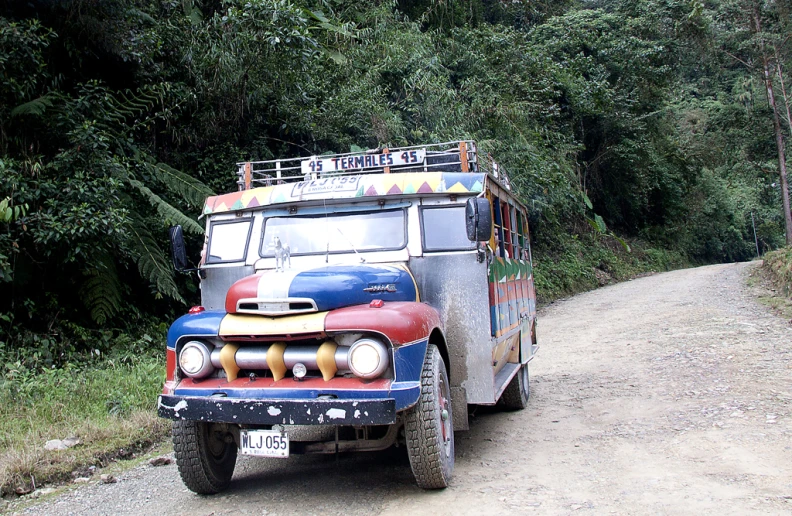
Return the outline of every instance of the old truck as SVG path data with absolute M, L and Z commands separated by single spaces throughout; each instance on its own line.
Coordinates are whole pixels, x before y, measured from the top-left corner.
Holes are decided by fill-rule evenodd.
M 203 494 L 217 493 L 229 486 L 238 454 L 282 459 L 293 454 L 381 450 L 394 445 L 405 446 L 417 484 L 426 489 L 447 487 L 454 467 L 454 432 L 468 429 L 468 406 L 501 404 L 512 409 L 525 408 L 529 397 L 528 365 L 537 350 L 535 300 L 527 210 L 513 195 L 505 172 L 471 140 L 447 143 L 238 164 L 238 191 L 208 198 L 205 203 L 206 235 L 198 270 L 202 302 L 172 324 L 167 336 L 167 377 L 158 406 L 159 415 L 173 420 L 173 443 L 180 476 L 191 491 Z M 187 261 L 180 227 L 170 230 L 175 267 L 186 270 Z

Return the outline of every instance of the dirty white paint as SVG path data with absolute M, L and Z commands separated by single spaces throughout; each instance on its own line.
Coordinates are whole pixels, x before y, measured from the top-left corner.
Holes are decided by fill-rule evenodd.
M 310 407 L 307 411 L 307 415 L 310 415 L 311 414 L 311 410 Z
M 187 408 L 188 404 L 186 400 L 180 400 L 173 408 L 173 410 L 177 413 L 181 410 L 182 410 Z
M 359 410 L 355 410 L 354 414 L 354 418 L 359 418 L 360 416 L 360 412 Z
M 281 410 L 273 406 L 269 406 L 267 412 L 269 415 L 274 417 L 279 415 L 281 414 Z
M 318 417 L 318 422 L 319 424 L 323 423 L 324 419 L 324 415 L 323 414 L 319 414 Z
M 336 408 L 330 408 L 326 413 L 329 419 L 341 419 L 345 418 L 346 412 L 345 410 Z

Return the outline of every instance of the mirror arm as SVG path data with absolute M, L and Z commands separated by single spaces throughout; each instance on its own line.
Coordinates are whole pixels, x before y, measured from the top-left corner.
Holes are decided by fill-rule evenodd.
M 481 242 L 477 242 L 477 259 L 478 263 L 483 263 L 486 255 L 485 246 L 486 245 Z
M 204 279 L 206 278 L 206 273 L 205 269 L 201 268 L 183 268 L 185 269 L 181 269 L 177 270 L 177 272 L 188 273 L 197 271 L 198 273 L 199 278 Z

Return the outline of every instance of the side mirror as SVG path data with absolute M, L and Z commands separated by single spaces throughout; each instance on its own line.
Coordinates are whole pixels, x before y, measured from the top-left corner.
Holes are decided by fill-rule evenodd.
M 465 214 L 466 218 L 466 224 L 467 236 L 470 241 L 477 241 L 477 242 L 490 240 L 492 232 L 492 218 L 489 199 L 476 197 L 477 198 L 471 198 L 467 201 Z
M 184 271 L 188 266 L 182 227 L 181 225 L 171 226 L 169 230 L 169 234 L 171 247 L 171 257 L 174 268 L 178 271 Z

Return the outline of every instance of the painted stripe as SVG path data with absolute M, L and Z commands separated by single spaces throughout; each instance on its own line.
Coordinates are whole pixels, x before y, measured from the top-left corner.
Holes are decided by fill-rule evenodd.
M 252 315 L 241 315 L 229 314 L 224 317 L 220 325 L 219 335 L 223 337 L 240 336 L 257 336 L 282 335 L 300 333 L 313 333 L 324 332 L 326 312 L 304 314 L 281 317 L 268 317 Z
M 289 297 L 289 289 L 294 278 L 303 271 L 289 269 L 283 272 L 272 272 L 261 275 L 258 284 L 257 294 L 259 299 L 284 299 Z

